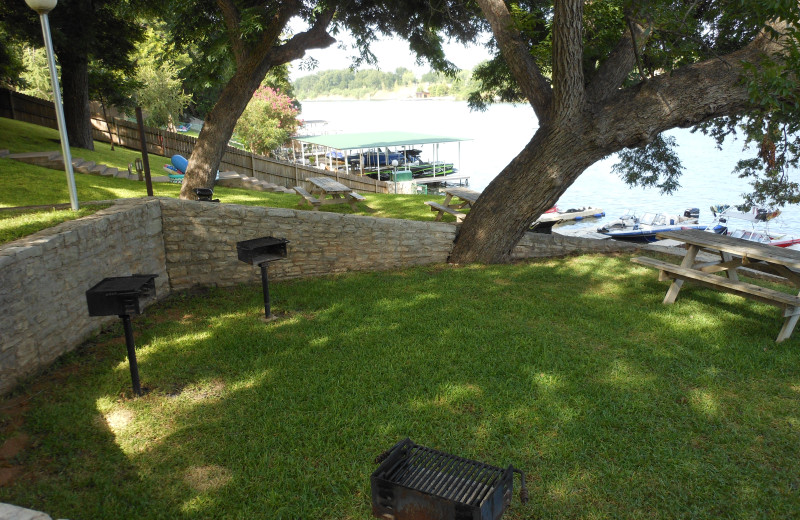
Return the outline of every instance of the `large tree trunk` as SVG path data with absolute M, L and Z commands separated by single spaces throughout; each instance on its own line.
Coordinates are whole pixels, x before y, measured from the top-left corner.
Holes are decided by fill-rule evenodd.
M 59 56 L 61 67 L 61 85 L 63 89 L 63 101 L 65 124 L 70 145 L 90 150 L 94 150 L 92 134 L 92 128 L 88 92 L 88 59 L 86 55 L 80 56 L 62 52 Z
M 252 69 L 240 68 L 223 90 L 218 101 L 207 116 L 189 160 L 180 195 L 181 199 L 196 199 L 195 188 L 213 188 L 216 173 L 228 143 L 233 133 L 236 124 L 252 96 L 269 69 Z
M 530 87 L 525 93 L 540 119 L 540 127 L 529 144 L 489 185 L 473 207 L 459 230 L 450 259 L 454 263 L 483 262 L 505 262 L 511 258 L 511 252 L 532 222 L 556 201 L 587 167 L 603 157 L 622 149 L 645 145 L 662 132 L 671 128 L 692 126 L 710 119 L 739 113 L 747 108 L 750 98 L 746 87 L 741 80 L 745 63 L 756 66 L 769 54 L 781 49 L 770 31 L 764 31 L 749 44 L 724 56 L 681 67 L 670 73 L 644 80 L 634 86 L 622 88 L 634 65 L 636 51 L 648 31 L 645 26 L 633 24 L 587 86 L 582 73 L 582 0 L 560 0 L 555 3 L 554 18 L 552 89 L 544 82 L 540 72 L 526 56 L 503 0 L 477 0 L 490 23 L 506 60 L 517 82 Z
M 581 128 L 571 126 L 566 129 L 541 127 L 522 151 L 485 189 L 459 231 L 450 260 L 454 263 L 480 262 L 485 263 L 510 261 L 513 249 L 534 220 L 552 206 L 581 173 L 592 164 L 606 155 L 590 142 L 582 138 Z
M 239 11 L 231 0 L 217 0 L 230 37 L 232 50 L 237 62 L 236 72 L 221 93 L 219 99 L 207 117 L 189 160 L 180 195 L 181 199 L 196 199 L 195 188 L 213 188 L 215 176 L 226 147 L 237 122 L 257 88 L 271 68 L 301 58 L 308 49 L 329 47 L 335 41 L 327 32 L 327 28 L 334 16 L 335 8 L 331 7 L 317 15 L 314 23 L 309 30 L 296 34 L 283 44 L 276 46 L 279 36 L 292 16 L 300 9 L 298 2 L 282 2 L 271 23 L 262 33 L 256 44 L 250 47 L 245 45 L 239 26 Z

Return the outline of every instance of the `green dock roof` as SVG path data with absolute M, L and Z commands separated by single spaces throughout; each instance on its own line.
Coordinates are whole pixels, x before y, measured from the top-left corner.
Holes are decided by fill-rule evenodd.
M 386 132 L 375 132 L 322 135 L 318 136 L 298 137 L 294 140 L 324 146 L 338 150 L 350 150 L 393 146 L 414 145 L 466 141 L 472 139 L 409 132 L 390 131 Z

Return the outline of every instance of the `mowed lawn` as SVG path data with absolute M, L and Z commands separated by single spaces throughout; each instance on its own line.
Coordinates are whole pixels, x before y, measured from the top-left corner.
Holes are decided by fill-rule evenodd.
M 0 191 L 0 244 L 18 239 L 62 222 L 90 214 L 105 206 L 93 206 L 90 202 L 147 196 L 145 182 L 75 173 L 76 188 L 81 211 L 76 213 L 69 209 L 34 209 L 14 210 L 9 208 L 33 206 L 50 206 L 70 203 L 65 171 L 36 166 L 5 158 L 0 158 L 0 181 L 3 187 Z M 435 195 L 400 195 L 377 193 L 365 193 L 366 201 L 358 204 L 355 212 L 347 205 L 328 205 L 319 209 L 323 211 L 387 218 L 426 221 L 433 221 L 435 214 L 423 202 L 427 200 L 443 202 L 443 197 Z M 59 135 L 55 130 L 0 117 L 0 149 L 7 149 L 14 153 L 49 151 L 60 151 Z M 301 197 L 293 193 L 260 192 L 219 186 L 214 188 L 214 196 L 224 203 L 310 210 L 308 205 L 300 205 Z M 95 142 L 95 151 L 71 147 L 71 155 L 124 170 L 142 155 L 138 152 L 117 146 L 113 151 L 107 143 Z M 181 185 L 166 183 L 153 183 L 154 196 L 178 198 Z M 166 175 L 163 165 L 170 162 L 169 158 L 149 155 L 153 177 Z M 445 215 L 444 222 L 455 222 L 454 216 Z
M 14 437 L 26 447 L 5 466 L 17 468 L 11 485 L 0 488 L 0 501 L 45 511 L 54 518 L 208 519 L 212 518 L 371 519 L 369 478 L 377 455 L 402 438 L 498 466 L 514 465 L 526 472 L 531 502 L 521 506 L 516 489 L 508 519 L 727 518 L 796 518 L 800 509 L 800 354 L 797 338 L 774 344 L 782 319 L 774 308 L 687 284 L 675 306 L 661 305 L 666 285 L 656 280 L 656 272 L 630 263 L 629 256 L 583 256 L 498 266 L 435 266 L 380 273 L 356 274 L 272 283 L 272 309 L 281 319 L 265 325 L 259 318 L 263 313 L 260 285 L 175 294 L 135 319 L 140 373 L 147 395 L 133 399 L 121 326 L 117 323 L 0 402 L 0 443 Z

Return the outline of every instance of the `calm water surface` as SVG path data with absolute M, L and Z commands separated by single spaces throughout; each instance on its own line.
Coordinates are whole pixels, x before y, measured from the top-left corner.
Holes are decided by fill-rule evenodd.
M 455 162 L 459 172 L 470 176 L 470 187 L 480 191 L 516 156 L 531 138 L 539 125 L 529 105 L 500 104 L 491 106 L 486 112 L 471 112 L 466 102 L 439 100 L 409 100 L 405 101 L 304 101 L 302 117 L 307 120 L 326 120 L 330 132 L 409 131 L 472 139 L 459 144 L 451 143 L 439 145 L 439 159 Z M 627 210 L 679 213 L 690 207 L 700 207 L 701 223 L 711 222 L 712 216 L 709 207 L 714 204 L 739 204 L 743 193 L 750 191 L 750 184 L 731 173 L 737 161 L 753 153 L 742 150 L 742 141 L 727 141 L 721 150 L 717 149 L 712 139 L 683 129 L 676 129 L 668 133 L 676 138 L 679 155 L 685 168 L 680 187 L 672 196 L 660 195 L 656 189 L 629 188 L 611 169 L 617 158 L 612 156 L 591 166 L 566 192 L 557 204 L 563 209 L 586 206 L 599 207 L 606 211 L 607 218 L 583 222 L 574 227 L 594 228 L 605 222 L 616 218 Z M 782 215 L 770 223 L 770 231 L 800 235 L 800 207 L 796 205 L 782 208 Z M 423 147 L 423 159 L 433 159 L 432 145 Z

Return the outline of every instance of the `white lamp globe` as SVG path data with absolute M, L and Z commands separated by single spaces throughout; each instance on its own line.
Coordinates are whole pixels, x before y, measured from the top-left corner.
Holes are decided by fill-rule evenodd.
M 57 0 L 25 0 L 26 4 L 33 10 L 40 14 L 45 14 L 51 11 L 57 4 Z
M 398 162 L 397 160 L 392 160 L 391 164 L 393 167 L 397 167 L 399 163 Z

